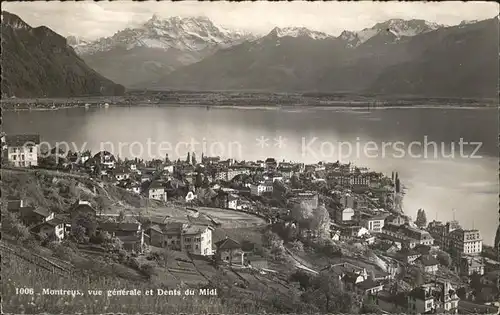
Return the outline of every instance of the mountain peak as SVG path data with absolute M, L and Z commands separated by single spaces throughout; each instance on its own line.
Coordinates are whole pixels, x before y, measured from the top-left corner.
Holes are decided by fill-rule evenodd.
M 390 33 L 396 40 L 402 37 L 410 37 L 435 30 L 445 26 L 436 23 L 415 19 L 410 20 L 398 19 L 391 19 L 384 22 L 377 23 L 373 27 L 364 29 L 358 32 L 345 31 L 338 37 L 349 43 L 350 46 L 355 47 L 360 45 L 377 35 Z
M 18 16 L 14 14 L 7 11 L 1 11 L 1 21 L 2 25 L 8 25 L 14 29 L 25 29 L 29 30 L 32 28 Z
M 129 50 L 138 47 L 168 50 L 172 49 L 181 51 L 198 52 L 215 49 L 220 47 L 225 48 L 232 45 L 240 43 L 253 37 L 249 34 L 242 32 L 230 31 L 216 25 L 206 16 L 192 16 L 186 17 L 176 16 L 164 18 L 154 13 L 152 17 L 139 27 L 125 29 L 117 32 L 113 36 L 86 43 L 71 41 L 72 45 L 79 54 L 93 54 L 112 50 L 116 48 Z
M 276 27 L 268 34 L 271 36 L 280 38 L 283 37 L 308 37 L 314 39 L 326 39 L 332 36 L 325 33 L 311 30 L 305 27 L 286 27 L 282 28 Z

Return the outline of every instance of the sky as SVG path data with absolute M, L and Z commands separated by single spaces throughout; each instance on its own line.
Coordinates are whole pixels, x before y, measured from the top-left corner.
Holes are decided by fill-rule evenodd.
M 18 15 L 26 22 L 34 27 L 45 25 L 64 36 L 71 35 L 87 39 L 94 39 L 113 35 L 116 32 L 125 28 L 139 26 L 156 14 L 161 17 L 182 16 L 206 16 L 216 24 L 226 28 L 251 32 L 257 35 L 269 33 L 274 27 L 288 27 L 301 26 L 337 36 L 344 30 L 358 31 L 392 18 L 413 19 L 421 19 L 446 25 L 455 25 L 464 20 L 479 20 L 491 18 L 499 14 L 499 4 L 492 2 L 391 2 L 305 2 L 301 1 L 287 2 L 200 2 L 194 1 L 172 2 L 135 2 L 122 0 L 110 2 L 95 2 L 91 1 L 77 2 L 3 2 L 2 9 Z

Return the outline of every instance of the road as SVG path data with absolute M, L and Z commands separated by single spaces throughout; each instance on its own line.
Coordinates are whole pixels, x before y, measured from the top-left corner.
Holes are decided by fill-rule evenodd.
M 308 267 L 302 262 L 302 259 L 295 257 L 295 256 L 289 249 L 285 247 L 285 250 L 293 260 L 295 262 L 295 266 L 298 268 L 303 270 L 317 275 L 319 272 Z

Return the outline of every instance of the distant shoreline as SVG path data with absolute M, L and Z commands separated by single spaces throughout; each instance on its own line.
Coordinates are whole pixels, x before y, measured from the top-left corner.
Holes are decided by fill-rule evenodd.
M 142 107 L 146 108 L 155 107 L 185 107 L 215 109 L 231 109 L 248 110 L 257 109 L 293 111 L 294 110 L 300 111 L 309 110 L 335 110 L 346 111 L 353 110 L 357 111 L 362 110 L 376 110 L 399 109 L 486 109 L 491 109 L 499 107 L 492 104 L 470 105 L 472 104 L 451 104 L 447 105 L 443 104 L 426 105 L 426 104 L 405 105 L 401 104 L 389 105 L 366 105 L 362 104 L 351 106 L 347 105 L 271 105 L 219 105 L 215 104 L 171 103 L 166 103 L 158 104 L 152 103 L 150 104 L 136 104 L 132 105 L 124 104 L 110 104 L 108 108 L 119 107 L 131 107 L 138 108 Z M 53 111 L 80 108 L 87 108 L 83 105 L 76 105 L 74 106 L 64 106 L 53 108 L 42 107 L 40 108 L 21 108 L 15 109 L 2 107 L 2 111 L 9 112 L 42 111 Z M 89 110 L 98 108 L 105 109 L 106 107 L 94 105 L 88 106 Z

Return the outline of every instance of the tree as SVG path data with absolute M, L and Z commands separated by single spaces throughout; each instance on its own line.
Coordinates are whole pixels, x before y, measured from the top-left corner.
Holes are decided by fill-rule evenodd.
M 423 285 L 425 283 L 424 280 L 422 273 L 420 269 L 417 269 L 415 275 L 413 279 L 414 281 L 414 287 L 418 287 Z
M 303 221 L 311 218 L 313 214 L 313 210 L 311 205 L 309 203 L 305 202 L 301 202 L 300 204 L 296 204 L 292 209 L 291 214 L 293 218 L 297 221 Z
M 320 237 L 324 238 L 328 238 L 330 235 L 330 217 L 328 212 L 326 208 L 322 205 L 313 210 L 312 217 L 312 228 L 317 232 Z
M 122 222 L 125 220 L 125 212 L 122 210 L 121 210 L 118 215 L 117 220 L 117 222 L 121 223 Z
M 441 265 L 442 265 L 448 268 L 449 267 L 452 265 L 452 259 L 450 255 L 446 252 L 442 251 L 438 251 L 437 254 L 437 258 Z
M 496 232 L 495 241 L 494 245 L 497 251 L 497 254 L 500 258 L 500 222 Z
M 191 160 L 191 164 L 193 165 L 197 165 L 197 162 L 195 152 L 193 152 L 192 155 Z
M 296 189 L 300 189 L 302 187 L 302 183 L 301 182 L 298 174 L 293 174 L 291 177 L 291 184 L 292 188 Z
M 165 156 L 165 162 L 166 164 L 170 164 L 171 162 L 169 158 L 168 152 Z
M 204 179 L 201 173 L 199 172 L 198 172 L 195 179 L 195 186 L 196 188 L 204 186 L 203 185 L 203 183 Z
M 399 178 L 396 178 L 395 183 L 395 189 L 396 193 L 399 193 L 401 191 L 400 188 L 400 182 Z
M 89 240 L 83 238 L 83 236 L 89 237 L 94 236 L 97 229 L 97 222 L 95 218 L 89 214 L 83 213 L 77 215 L 74 221 L 74 224 L 72 224 L 72 232 L 77 239 L 85 242 Z
M 314 278 L 311 285 L 304 295 L 305 300 L 320 307 L 323 312 L 328 313 L 356 313 L 356 310 L 359 309 L 359 303 L 358 298 L 354 293 L 344 291 L 342 282 L 341 282 L 336 274 L 329 272 L 322 272 Z
M 425 211 L 422 209 L 418 209 L 417 214 L 416 221 L 415 219 L 415 224 L 420 228 L 425 228 L 427 225 L 427 220 Z
M 360 311 L 360 314 L 383 314 L 382 310 L 381 309 L 379 306 L 370 301 L 371 302 L 365 303 L 364 303 Z
M 310 275 L 304 271 L 302 270 L 298 270 L 290 276 L 290 280 L 293 282 L 298 282 L 300 286 L 301 290 L 306 290 L 310 287 L 312 280 Z
M 190 152 L 187 153 L 186 161 L 187 163 L 191 163 Z
M 304 249 L 303 244 L 303 243 L 297 240 L 298 241 L 295 241 L 291 242 L 291 249 L 295 252 L 303 252 Z
M 111 206 L 111 202 L 107 197 L 100 195 L 96 197 L 96 202 L 99 209 L 102 212 L 110 208 Z
M 20 222 L 19 218 L 13 213 L 2 213 L 2 231 L 15 237 L 20 241 L 24 241 L 30 237 L 30 233 L 28 228 Z

